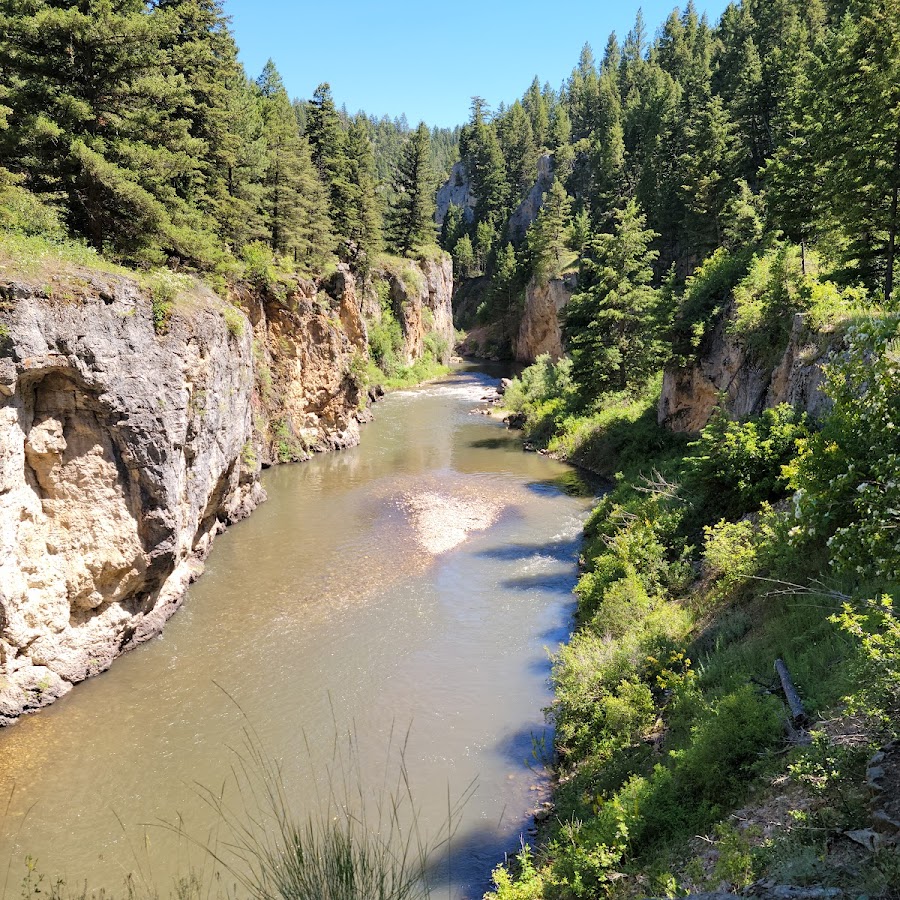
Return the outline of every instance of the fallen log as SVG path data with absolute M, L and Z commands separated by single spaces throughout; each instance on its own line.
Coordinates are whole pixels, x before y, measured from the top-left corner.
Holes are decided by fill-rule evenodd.
M 809 720 L 801 700 L 794 685 L 789 671 L 783 660 L 777 659 L 775 663 L 775 670 L 779 677 L 783 691 L 791 713 L 791 722 L 797 727 L 804 727 L 809 724 Z

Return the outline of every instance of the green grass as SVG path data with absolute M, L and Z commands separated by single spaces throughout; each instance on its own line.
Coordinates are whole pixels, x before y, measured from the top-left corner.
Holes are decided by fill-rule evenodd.
M 387 391 L 399 390 L 413 387 L 425 382 L 434 380 L 449 374 L 451 368 L 436 361 L 431 357 L 426 355 L 408 366 L 400 366 L 390 375 L 383 372 L 374 362 L 370 361 L 366 373 L 367 383 L 380 385 Z
M 72 274 L 74 267 L 83 268 L 104 273 L 134 277 L 136 272 L 106 259 L 82 242 L 64 238 L 55 239 L 39 235 L 27 235 L 10 231 L 0 231 L 0 275 L 11 278 L 24 278 L 45 281 L 55 276 L 62 277 Z

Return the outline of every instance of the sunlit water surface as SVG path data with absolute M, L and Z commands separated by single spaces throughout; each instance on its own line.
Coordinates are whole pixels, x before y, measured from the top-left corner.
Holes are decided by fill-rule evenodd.
M 397 782 L 400 744 L 423 835 L 438 836 L 447 827 L 448 811 L 473 783 L 446 858 L 438 858 L 431 876 L 438 896 L 481 897 L 493 866 L 518 845 L 543 787 L 534 752 L 546 738 L 543 708 L 550 700 L 548 652 L 565 639 L 570 623 L 580 531 L 589 503 L 572 469 L 521 449 L 520 442 L 493 420 L 472 413 L 494 380 L 476 371 L 460 371 L 440 384 L 387 397 L 357 448 L 265 473 L 269 501 L 219 539 L 202 576 L 161 638 L 118 660 L 109 673 L 81 685 L 56 705 L 0 733 L 0 889 L 18 897 L 25 855 L 38 858 L 39 871 L 74 884 L 120 888 L 124 874 L 136 871 L 167 895 L 175 878 L 194 866 L 208 872 L 210 859 L 159 824 L 181 822 L 189 836 L 205 842 L 217 818 L 203 798 L 203 789 L 228 788 L 250 724 L 267 755 L 280 762 L 291 807 L 303 815 L 314 810 L 335 751 L 335 735 L 355 734 L 350 780 L 373 786 Z

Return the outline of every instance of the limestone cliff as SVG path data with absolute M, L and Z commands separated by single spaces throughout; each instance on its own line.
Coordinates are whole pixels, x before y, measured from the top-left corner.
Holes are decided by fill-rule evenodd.
M 536 219 L 543 204 L 545 193 L 549 191 L 552 185 L 554 175 L 553 166 L 553 155 L 545 154 L 538 158 L 536 181 L 528 193 L 521 201 L 510 217 L 508 228 L 508 232 L 513 242 L 518 243 L 524 240 L 527 230 Z
M 474 220 L 475 208 L 477 201 L 464 162 L 455 163 L 447 180 L 438 190 L 436 197 L 435 222 L 440 228 L 452 204 L 462 208 L 464 221 L 470 223 Z
M 564 353 L 560 315 L 570 299 L 575 287 L 575 275 L 559 279 L 552 279 L 545 283 L 533 277 L 526 287 L 524 307 L 518 332 L 513 341 L 514 356 L 517 361 L 532 364 L 540 354 L 548 353 L 553 360 L 558 360 Z
M 291 278 L 265 287 L 236 285 L 229 304 L 198 283 L 188 282 L 165 317 L 138 280 L 67 265 L 29 280 L 0 282 L 0 726 L 53 701 L 81 680 L 107 669 L 118 655 L 156 635 L 179 606 L 189 583 L 199 576 L 215 535 L 249 513 L 266 497 L 259 481 L 260 466 L 306 458 L 314 452 L 351 446 L 359 441 L 359 423 L 369 418 L 364 387 L 371 287 L 360 289 L 347 266 L 321 282 Z M 406 277 L 387 277 L 402 321 L 409 361 L 418 358 L 431 331 L 451 342 L 452 263 L 445 257 L 412 263 Z
M 393 312 L 401 326 L 404 343 L 403 354 L 405 363 L 412 363 L 424 354 L 426 347 L 426 336 L 433 335 L 432 348 L 437 350 L 440 362 L 447 363 L 453 350 L 454 332 L 452 300 L 453 296 L 453 266 L 450 254 L 441 254 L 419 260 L 405 260 L 391 259 L 376 268 L 373 277 L 385 284 Z
M 106 669 L 117 655 L 156 634 L 178 606 L 188 583 L 199 575 L 214 536 L 227 524 L 247 515 L 264 496 L 254 467 L 243 464 L 242 453 L 251 440 L 250 400 L 253 390 L 250 333 L 224 321 L 225 303 L 202 289 L 172 316 L 167 335 L 155 333 L 150 301 L 133 281 L 87 273 L 66 293 L 22 282 L 0 286 L 4 340 L 0 349 L 0 724 L 67 693 L 72 684 Z
M 342 266 L 326 286 L 327 291 L 311 280 L 296 280 L 286 294 L 280 285 L 277 291 L 254 291 L 245 287 L 235 293 L 250 319 L 255 387 L 252 399 L 254 439 L 263 466 L 306 459 L 314 453 L 353 446 L 359 442 L 359 423 L 366 418 L 363 386 L 359 376 L 367 351 L 365 322 L 361 314 L 354 278 L 347 268 Z
M 829 400 L 820 390 L 823 379 L 823 366 L 840 347 L 839 337 L 833 332 L 816 332 L 809 328 L 802 313 L 794 317 L 788 340 L 783 350 L 777 348 L 775 365 L 762 363 L 739 337 L 730 333 L 729 326 L 734 314 L 730 307 L 704 341 L 697 359 L 690 367 L 668 369 L 665 373 L 658 412 L 659 423 L 676 432 L 697 432 L 707 424 L 716 408 L 721 406 L 731 418 L 738 419 L 758 414 L 764 409 L 787 402 L 815 417 L 828 408 Z

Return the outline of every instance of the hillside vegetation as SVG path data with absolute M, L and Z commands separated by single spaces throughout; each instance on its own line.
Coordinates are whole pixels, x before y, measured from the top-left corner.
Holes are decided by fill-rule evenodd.
M 566 250 L 579 256 L 578 288 L 562 315 L 568 356 L 557 363 L 545 356 L 513 382 L 504 399 L 531 444 L 605 475 L 612 485 L 587 524 L 575 633 L 553 660 L 558 789 L 539 842 L 495 875 L 494 900 L 667 896 L 714 890 L 774 897 L 776 888 L 830 887 L 841 897 L 895 897 L 900 889 L 895 801 L 868 760 L 899 735 L 900 629 L 895 601 L 898 569 L 898 319 L 894 273 L 900 169 L 900 8 L 891 3 L 747 0 L 730 5 L 714 27 L 689 7 L 672 14 L 650 41 L 640 16 L 623 44 L 611 36 L 599 65 L 587 46 L 561 93 L 533 85 L 520 101 L 488 118 L 478 101 L 460 144 L 479 202 L 468 222 L 462 210 L 449 216 L 442 238 L 458 257 L 480 247 L 476 268 L 489 277 L 480 316 L 515 327 L 525 281 L 554 276 Z M 689 371 L 727 337 L 758 372 L 771 372 L 783 355 L 798 314 L 811 340 L 800 363 L 824 365 L 825 413 L 815 419 L 784 404 L 735 422 L 727 396 L 700 435 L 674 434 L 656 424 L 662 371 Z M 505 224 L 524 190 L 514 176 L 522 157 L 553 155 L 555 179 L 524 241 L 514 245 Z M 799 719 L 789 709 L 775 660 L 783 660 L 806 708 Z M 894 773 L 897 763 L 890 750 L 882 767 Z

